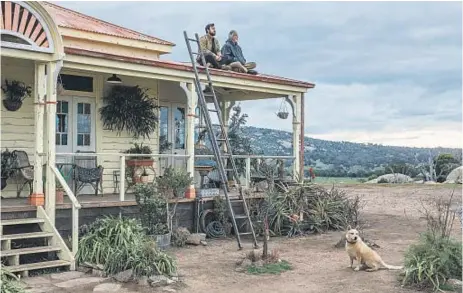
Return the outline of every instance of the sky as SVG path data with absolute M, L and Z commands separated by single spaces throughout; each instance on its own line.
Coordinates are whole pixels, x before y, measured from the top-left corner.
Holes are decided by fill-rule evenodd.
M 305 135 L 315 138 L 390 145 L 425 147 L 462 147 L 462 2 L 180 2 L 77 2 L 59 1 L 54 3 L 115 24 L 176 43 L 171 55 L 161 57 L 166 60 L 188 61 L 189 57 L 183 37 L 183 32 L 203 34 L 205 25 L 210 22 L 216 23 L 217 37 L 222 45 L 225 41 L 228 33 L 232 28 L 238 31 L 243 52 L 247 60 L 257 62 L 257 71 L 315 83 L 316 87 L 305 94 Z M 275 114 L 280 107 L 280 99 L 241 102 L 242 110 L 249 115 L 248 125 L 292 131 L 292 119 L 280 120 Z

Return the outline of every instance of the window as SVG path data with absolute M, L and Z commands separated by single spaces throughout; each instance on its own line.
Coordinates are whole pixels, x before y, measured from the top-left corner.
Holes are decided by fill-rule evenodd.
M 64 89 L 67 90 L 73 91 L 88 92 L 93 92 L 94 88 L 93 82 L 93 78 L 91 77 L 79 76 L 74 75 L 60 74 L 61 81 Z
M 69 103 L 66 101 L 58 101 L 57 105 L 56 126 L 56 145 L 68 146 L 68 139 L 69 111 Z
M 91 146 L 91 105 L 88 103 L 77 103 L 77 146 Z

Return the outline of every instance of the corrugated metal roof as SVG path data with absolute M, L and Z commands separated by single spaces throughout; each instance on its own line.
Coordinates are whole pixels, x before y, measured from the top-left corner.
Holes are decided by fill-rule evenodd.
M 65 47 L 65 52 L 66 54 L 92 57 L 118 61 L 165 68 L 184 71 L 193 72 L 193 65 L 180 62 L 161 60 L 151 60 L 111 54 L 104 52 L 92 51 L 85 49 L 74 47 Z M 224 76 L 241 79 L 254 80 L 271 83 L 294 86 L 306 88 L 314 88 L 315 84 L 308 82 L 302 81 L 281 77 L 263 74 L 253 75 L 222 70 L 210 69 L 211 74 L 214 75 Z M 200 72 L 205 71 L 203 67 L 199 66 Z
M 90 32 L 129 39 L 144 41 L 157 44 L 175 46 L 175 44 L 164 40 L 147 35 L 125 28 L 80 13 L 57 5 L 49 2 L 41 2 L 45 8 L 51 15 L 56 24 L 60 27 L 68 28 L 77 30 Z

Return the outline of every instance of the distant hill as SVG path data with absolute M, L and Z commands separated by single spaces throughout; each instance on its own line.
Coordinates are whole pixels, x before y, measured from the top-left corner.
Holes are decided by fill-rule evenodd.
M 406 147 L 386 146 L 375 144 L 366 144 L 341 141 L 337 142 L 317 139 L 305 137 L 305 160 L 304 164 L 307 168 L 312 167 L 319 173 L 328 173 L 332 176 L 348 176 L 348 174 L 359 174 L 368 175 L 388 164 L 400 162 L 407 163 L 415 165 L 419 163 L 427 162 L 429 157 L 433 157 L 441 153 L 449 153 L 453 155 L 461 161 L 461 149 L 451 148 L 420 148 Z M 261 128 L 249 126 L 244 126 L 242 129 L 244 136 L 250 140 L 252 148 L 256 151 L 268 155 L 279 155 L 292 156 L 292 132 Z

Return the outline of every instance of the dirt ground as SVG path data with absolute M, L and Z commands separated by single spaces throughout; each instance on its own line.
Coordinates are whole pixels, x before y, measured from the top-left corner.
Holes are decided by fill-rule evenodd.
M 349 260 L 345 251 L 334 247 L 341 237 L 341 232 L 294 238 L 271 238 L 269 245 L 271 249 L 278 249 L 281 258 L 293 264 L 293 269 L 280 275 L 265 275 L 255 276 L 235 271 L 235 264 L 247 252 L 252 250 L 251 241 L 245 241 L 244 250 L 238 251 L 235 239 L 209 241 L 208 246 L 202 246 L 173 249 L 169 252 L 175 254 L 178 260 L 181 282 L 169 287 L 159 288 L 143 287 L 132 284 L 117 284 L 109 279 L 96 278 L 86 275 L 73 276 L 79 272 L 72 272 L 62 275 L 58 274 L 52 282 L 53 276 L 30 278 L 27 282 L 36 284 L 27 291 L 31 293 L 62 293 L 66 292 L 81 293 L 104 292 L 133 293 L 164 292 L 205 293 L 205 292 L 222 293 L 296 292 L 311 293 L 365 292 L 372 293 L 407 293 L 420 292 L 401 288 L 398 279 L 399 272 L 383 270 L 375 272 L 356 272 L 348 268 Z M 426 227 L 426 223 L 419 211 L 421 200 L 431 199 L 442 196 L 449 196 L 453 189 L 449 186 L 413 185 L 403 186 L 354 185 L 338 185 L 351 196 L 360 195 L 367 202 L 362 215 L 367 224 L 364 230 L 366 237 L 380 246 L 377 250 L 385 262 L 394 265 L 402 265 L 403 255 L 409 245 L 415 242 Z M 455 207 L 461 206 L 462 193 L 461 186 L 457 186 L 455 192 Z M 457 218 L 454 225 L 455 236 L 461 239 L 461 224 Z M 65 281 L 63 276 L 68 276 L 71 280 Z M 109 285 L 117 288 L 100 287 Z M 55 282 L 62 282 L 60 288 Z
M 252 249 L 251 242 L 246 242 L 244 251 L 237 251 L 236 243 L 233 239 L 210 242 L 207 247 L 192 247 L 181 249 L 175 251 L 180 267 L 180 274 L 187 287 L 179 292 L 200 293 L 208 292 L 221 293 L 248 292 L 252 293 L 265 292 L 318 292 L 370 292 L 385 293 L 416 292 L 401 288 L 397 279 L 399 272 L 383 270 L 370 273 L 365 271 L 355 272 L 347 268 L 349 262 L 345 250 L 333 248 L 340 238 L 341 233 L 334 233 L 298 238 L 272 238 L 270 248 L 279 250 L 281 258 L 290 262 L 294 269 L 277 276 L 253 276 L 235 271 L 234 263 L 247 251 Z M 354 186 L 339 186 L 353 196 L 357 194 L 362 196 L 365 201 L 364 216 L 368 224 L 364 231 L 368 238 L 374 241 L 381 247 L 377 250 L 387 263 L 400 266 L 403 261 L 403 254 L 409 245 L 417 240 L 420 232 L 425 230 L 426 224 L 419 211 L 420 201 L 440 196 L 449 196 L 454 188 L 447 186 L 415 185 L 411 186 L 377 186 L 356 185 Z M 455 192 L 456 206 L 461 205 L 462 192 L 461 186 L 457 186 Z M 459 219 L 455 219 L 454 231 L 457 237 L 461 238 L 461 227 Z

